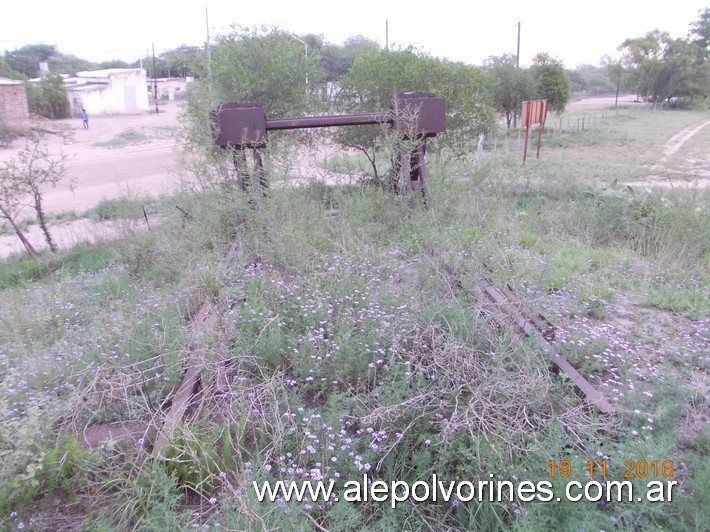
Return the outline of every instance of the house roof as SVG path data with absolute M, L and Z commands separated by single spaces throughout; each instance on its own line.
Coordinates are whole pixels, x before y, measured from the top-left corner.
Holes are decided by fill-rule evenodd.
M 108 69 L 77 72 L 75 76 L 63 76 L 64 85 L 68 92 L 84 92 L 100 90 L 111 84 L 110 77 L 116 74 L 133 74 L 142 72 L 144 69 L 136 68 L 123 69 L 121 68 L 112 68 Z
M 107 78 L 113 74 L 122 74 L 135 73 L 139 72 L 144 69 L 138 68 L 111 68 L 107 69 L 77 72 L 75 77 L 84 78 Z
M 82 83 L 75 85 L 65 85 L 65 89 L 69 92 L 85 92 L 104 89 L 109 85 L 106 83 Z

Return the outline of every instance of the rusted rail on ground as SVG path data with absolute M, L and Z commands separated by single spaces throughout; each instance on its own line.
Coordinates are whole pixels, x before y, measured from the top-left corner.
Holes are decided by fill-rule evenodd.
M 614 414 L 614 409 L 610 402 L 589 382 L 585 379 L 559 351 L 554 345 L 555 327 L 547 318 L 540 314 L 534 312 L 518 297 L 510 286 L 506 284 L 499 287 L 494 286 L 495 282 L 491 274 L 484 274 L 471 291 L 473 295 L 481 304 L 491 319 L 501 327 L 513 326 L 514 331 L 518 333 L 518 345 L 522 344 L 522 339 L 532 339 L 547 355 L 552 365 L 555 369 L 563 372 L 573 383 L 580 392 L 601 412 L 606 415 Z M 444 269 L 449 276 L 457 281 L 457 286 L 462 287 L 455 270 L 448 265 L 444 265 Z
M 183 356 L 186 366 L 181 383 L 172 398 L 170 406 L 157 433 L 156 439 L 152 451 L 153 458 L 165 459 L 165 451 L 174 438 L 181 422 L 190 408 L 197 404 L 200 391 L 206 387 L 202 380 L 202 372 L 205 366 L 204 362 L 199 355 L 199 337 L 217 323 L 221 311 L 219 305 L 208 301 L 203 303 L 191 321 L 194 338 L 185 348 Z M 227 264 L 235 261 L 240 264 L 243 257 L 242 237 L 238 234 L 231 244 L 225 256 L 224 260 Z M 225 387 L 226 369 L 227 360 L 217 366 L 217 373 L 214 385 L 218 387 Z M 220 350 L 226 352 L 227 345 L 220 341 Z

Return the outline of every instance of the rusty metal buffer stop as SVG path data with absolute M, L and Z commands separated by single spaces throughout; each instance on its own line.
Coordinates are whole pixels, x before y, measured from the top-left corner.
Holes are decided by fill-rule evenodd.
M 390 111 L 344 115 L 331 115 L 283 118 L 267 118 L 264 106 L 258 103 L 226 103 L 212 115 L 216 135 L 214 143 L 223 148 L 232 148 L 238 184 L 243 191 L 249 184 L 249 177 L 242 164 L 246 162 L 246 149 L 252 149 L 254 156 L 255 174 L 259 176 L 261 186 L 266 187 L 267 183 L 263 175 L 263 162 L 259 149 L 266 147 L 268 131 L 326 127 L 368 125 L 388 123 L 402 140 L 399 151 L 395 156 L 394 169 L 397 180 L 404 183 L 404 187 L 407 192 L 418 189 L 425 195 L 427 176 L 425 163 L 426 139 L 446 131 L 446 101 L 432 93 L 410 92 L 396 94 L 392 97 Z

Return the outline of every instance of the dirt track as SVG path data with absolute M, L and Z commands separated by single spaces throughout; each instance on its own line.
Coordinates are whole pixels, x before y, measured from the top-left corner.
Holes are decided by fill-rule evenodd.
M 144 129 L 169 127 L 178 125 L 178 108 L 176 104 L 163 106 L 160 114 L 120 115 L 89 117 L 89 130 L 83 130 L 80 118 L 48 122 L 47 127 L 69 131 L 73 136 L 73 143 L 66 143 L 62 137 L 55 135 L 48 135 L 50 150 L 55 153 L 61 151 L 70 157 L 66 169 L 66 180 L 55 188 L 48 191 L 45 196 L 45 205 L 48 212 L 81 211 L 91 208 L 105 198 L 113 198 L 130 192 L 158 194 L 168 189 L 173 181 L 172 175 L 175 168 L 175 140 L 163 138 L 140 144 L 117 148 L 95 145 L 99 143 L 110 143 L 129 128 Z M 24 145 L 24 139 L 17 139 L 11 148 L 0 150 L 0 161 L 6 160 L 16 154 Z M 75 181 L 74 192 L 69 189 L 69 181 L 72 177 Z

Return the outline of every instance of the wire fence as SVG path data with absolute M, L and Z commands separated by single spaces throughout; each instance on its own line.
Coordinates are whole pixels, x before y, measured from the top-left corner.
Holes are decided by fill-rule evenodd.
M 582 133 L 586 131 L 603 128 L 620 119 L 626 119 L 656 110 L 652 104 L 637 104 L 632 106 L 624 106 L 594 110 L 578 110 L 564 113 L 559 116 L 548 116 L 542 132 L 542 140 L 549 140 Z M 481 159 L 485 152 L 496 155 L 512 153 L 523 153 L 526 132 L 524 128 L 509 129 L 504 128 L 487 136 L 483 141 L 479 138 L 477 153 L 477 160 Z M 538 127 L 532 127 L 530 131 L 529 146 L 535 146 L 539 132 Z

